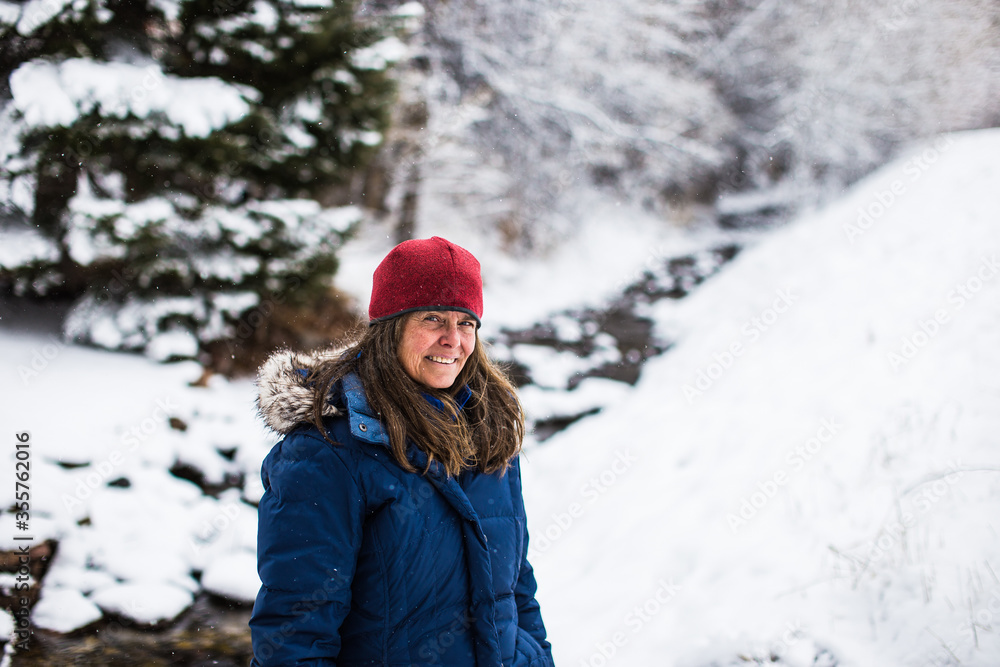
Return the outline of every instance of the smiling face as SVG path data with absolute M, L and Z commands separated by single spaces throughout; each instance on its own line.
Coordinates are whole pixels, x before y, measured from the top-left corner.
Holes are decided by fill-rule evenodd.
M 407 374 L 417 382 L 433 388 L 446 389 L 452 386 L 476 344 L 476 321 L 472 316 L 460 311 L 419 311 L 407 315 L 398 351 L 399 360 Z

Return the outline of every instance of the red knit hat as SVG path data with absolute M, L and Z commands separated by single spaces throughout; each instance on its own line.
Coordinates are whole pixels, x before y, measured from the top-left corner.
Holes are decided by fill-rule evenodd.
M 373 277 L 373 289 L 368 311 L 370 323 L 387 319 L 415 310 L 454 310 L 467 313 L 475 317 L 478 325 L 483 312 L 482 282 L 479 263 L 470 252 L 440 237 L 405 241 L 392 249 L 375 270 Z

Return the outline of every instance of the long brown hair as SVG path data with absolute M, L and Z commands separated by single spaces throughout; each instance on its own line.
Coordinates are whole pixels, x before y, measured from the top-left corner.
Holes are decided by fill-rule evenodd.
M 449 476 L 457 475 L 462 469 L 474 467 L 488 473 L 504 470 L 520 449 L 524 435 L 524 421 L 521 406 L 514 387 L 502 369 L 489 359 L 477 334 L 476 343 L 452 387 L 444 390 L 427 387 L 408 376 L 397 356 L 407 314 L 372 324 L 337 357 L 312 370 L 308 379 L 314 385 L 315 397 L 311 422 L 324 434 L 322 410 L 333 384 L 351 371 L 358 375 L 373 413 L 380 419 L 388 434 L 393 455 L 400 466 L 411 472 L 416 470 L 406 457 L 407 442 L 412 441 L 428 455 L 428 462 L 439 461 Z M 457 405 L 454 394 L 466 385 L 472 394 L 462 409 Z M 428 394 L 442 401 L 443 409 L 438 409 L 425 398 Z

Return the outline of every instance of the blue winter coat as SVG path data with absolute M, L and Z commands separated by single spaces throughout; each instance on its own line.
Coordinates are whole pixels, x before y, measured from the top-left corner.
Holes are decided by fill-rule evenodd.
M 440 665 L 448 667 L 551 667 L 553 661 L 535 594 L 536 582 L 526 556 L 528 541 L 518 462 L 514 460 L 504 475 L 469 471 L 450 479 L 435 461 L 426 475 L 404 471 L 391 456 L 386 432 L 369 408 L 359 380 L 351 374 L 335 387 L 331 400 L 338 414 L 325 420 L 332 445 L 311 424 L 298 425 L 273 448 L 261 466 L 265 492 L 259 505 L 258 569 L 262 584 L 250 620 L 255 666 L 387 666 Z M 408 457 L 418 470 L 424 470 L 427 455 L 412 446 Z

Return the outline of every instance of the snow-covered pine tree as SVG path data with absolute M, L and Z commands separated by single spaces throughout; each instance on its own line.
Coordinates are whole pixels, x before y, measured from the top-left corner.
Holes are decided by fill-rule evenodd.
M 362 213 L 346 203 L 346 186 L 382 141 L 393 91 L 386 67 L 403 49 L 387 23 L 364 22 L 347 0 L 32 0 L 0 6 L 0 289 L 23 297 L 76 299 L 64 328 L 70 337 L 112 349 L 144 350 L 155 358 L 195 357 L 213 342 L 247 339 L 280 307 L 302 307 L 323 298 L 337 265 L 336 251 Z

